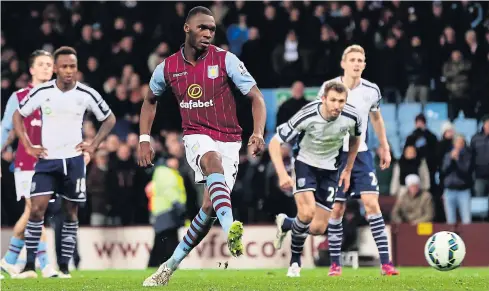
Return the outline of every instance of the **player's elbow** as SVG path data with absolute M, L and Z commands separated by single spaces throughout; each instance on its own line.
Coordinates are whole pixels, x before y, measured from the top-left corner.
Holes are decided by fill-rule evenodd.
M 280 150 L 281 142 L 277 136 L 275 136 L 277 135 L 273 136 L 269 144 L 268 148 L 270 152 L 276 152 Z
M 106 125 L 111 127 L 110 128 L 114 127 L 116 123 L 116 118 L 114 114 L 113 113 L 109 113 L 111 114 L 103 121 L 104 124 L 108 124 Z
M 22 125 L 22 121 L 23 117 L 17 109 L 12 116 L 13 125 L 14 129 L 19 128 L 20 125 Z

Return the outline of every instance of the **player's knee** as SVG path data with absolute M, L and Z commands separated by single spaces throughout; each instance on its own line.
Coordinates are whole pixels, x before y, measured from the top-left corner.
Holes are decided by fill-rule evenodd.
M 343 216 L 346 209 L 346 204 L 344 203 L 334 203 L 333 210 L 331 214 L 331 218 L 335 219 L 339 219 Z
M 327 222 L 323 223 L 324 222 L 316 224 L 311 224 L 311 226 L 309 228 L 311 234 L 314 235 L 322 235 L 325 233 L 327 226 Z
M 362 197 L 362 198 L 366 213 L 368 214 L 375 214 L 380 213 L 380 207 L 378 201 L 378 199 L 376 195 L 375 195 L 366 196 L 369 198 Z
M 222 160 L 221 156 L 218 152 L 212 151 L 213 152 L 208 152 L 201 158 L 200 165 L 205 175 L 208 175 L 212 173 L 219 173 L 223 174 L 224 172 L 222 164 Z
M 310 207 L 306 206 L 305 206 L 300 209 L 299 208 L 298 214 L 300 220 L 305 223 L 310 223 L 314 217 L 315 213 L 315 206 Z
M 38 221 L 43 219 L 44 217 L 45 207 L 41 205 L 36 204 L 32 204 L 30 210 L 29 219 L 32 220 Z

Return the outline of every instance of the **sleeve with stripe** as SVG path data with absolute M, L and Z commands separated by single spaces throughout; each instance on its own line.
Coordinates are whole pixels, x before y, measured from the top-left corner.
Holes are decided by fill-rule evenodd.
M 372 88 L 374 92 L 372 94 L 372 105 L 370 109 L 371 112 L 374 112 L 379 110 L 380 108 L 380 103 L 382 98 L 379 87 L 375 84 L 372 84 L 372 86 L 368 86 Z
M 47 92 L 45 90 L 51 89 L 54 88 L 54 84 L 49 86 L 39 87 L 34 87 L 29 93 L 29 94 L 22 99 L 19 104 L 19 109 L 18 107 L 19 112 L 23 117 L 27 117 L 32 114 L 35 110 L 41 107 L 42 103 L 45 98 L 45 93 L 43 96 L 43 92 Z
M 76 89 L 86 93 L 91 96 L 90 97 L 88 103 L 88 109 L 93 112 L 98 121 L 104 121 L 111 113 L 111 111 L 109 107 L 105 101 L 97 91 L 92 89 L 90 90 L 79 88 Z
M 298 112 L 287 122 L 281 125 L 277 128 L 277 132 L 276 136 L 282 142 L 286 142 L 292 144 L 295 142 L 295 138 L 303 131 L 305 130 L 307 121 L 311 116 L 315 115 L 315 107 L 306 105 L 305 107 Z

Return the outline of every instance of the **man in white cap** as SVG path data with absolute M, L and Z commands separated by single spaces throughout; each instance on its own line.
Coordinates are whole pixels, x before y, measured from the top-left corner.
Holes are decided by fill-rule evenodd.
M 420 179 L 418 175 L 414 174 L 410 174 L 405 179 L 405 184 L 407 188 L 407 192 L 399 195 L 392 212 L 392 223 L 405 223 L 416 224 L 424 222 L 432 222 L 434 215 L 434 211 L 432 197 L 430 192 L 421 190 L 420 185 Z

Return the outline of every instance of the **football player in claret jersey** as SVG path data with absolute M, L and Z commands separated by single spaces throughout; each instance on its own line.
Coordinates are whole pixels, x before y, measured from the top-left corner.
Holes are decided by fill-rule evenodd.
M 143 286 L 166 285 L 179 264 L 187 255 L 206 235 L 214 220 L 211 216 L 215 213 L 227 237 L 228 249 L 233 256 L 240 256 L 243 252 L 242 238 L 243 232 L 242 223 L 233 219 L 230 195 L 237 174 L 242 130 L 238 123 L 235 103 L 231 87 L 233 83 L 240 90 L 242 94 L 251 98 L 254 123 L 254 131 L 248 143 L 254 155 L 260 154 L 264 149 L 263 135 L 266 116 L 265 103 L 254 79 L 235 55 L 211 44 L 216 30 L 216 24 L 210 10 L 199 6 L 190 10 L 183 28 L 186 35 L 185 42 L 180 49 L 157 66 L 150 81 L 150 88 L 143 104 L 140 117 L 140 141 L 139 162 L 140 166 L 150 166 L 154 153 L 150 146 L 150 132 L 155 115 L 157 99 L 165 90 L 171 90 L 179 102 L 187 161 L 195 172 L 196 183 L 205 183 L 206 189 L 203 199 L 203 204 L 198 214 L 193 220 L 189 229 L 169 260 L 162 264 L 156 272 L 144 281 Z
M 273 243 L 277 249 L 281 248 L 282 241 L 287 231 L 292 230 L 291 256 L 290 265 L 287 273 L 287 277 L 300 277 L 302 247 L 308 234 L 321 235 L 326 231 L 327 224 L 333 205 L 335 195 L 338 185 L 348 189 L 350 182 L 350 176 L 360 143 L 360 139 L 362 122 L 356 109 L 352 106 L 346 104 L 348 90 L 341 82 L 331 82 L 326 87 L 320 100 L 309 103 L 298 112 L 287 122 L 279 126 L 276 134 L 272 139 L 269 146 L 270 155 L 279 179 L 279 186 L 288 192 L 292 187 L 298 211 L 296 218 L 287 218 L 284 213 L 277 216 L 277 240 Z M 281 145 L 285 142 L 298 145 L 298 150 L 295 151 L 294 172 L 295 182 L 287 173 L 281 155 Z M 349 149 L 347 165 L 343 169 L 340 176 L 338 171 L 340 151 L 343 145 L 343 139 L 349 135 Z
M 25 232 L 25 240 L 27 252 L 27 261 L 24 270 L 15 277 L 20 278 L 36 278 L 35 265 L 35 257 L 39 242 L 46 209 L 54 193 L 58 194 L 63 200 L 65 219 L 63 223 L 61 244 L 62 256 L 59 267 L 60 271 L 59 276 L 65 278 L 71 278 L 68 268 L 68 264 L 73 254 L 75 246 L 78 227 L 78 203 L 86 202 L 85 165 L 83 152 L 93 154 L 98 146 L 105 138 L 115 124 L 115 117 L 98 92 L 91 88 L 76 81 L 77 65 L 76 51 L 70 47 L 62 47 L 54 52 L 54 71 L 57 75 L 57 79 L 35 86 L 19 104 L 19 108 L 13 115 L 14 128 L 27 153 L 37 158 L 30 194 L 32 207 Z M 42 123 L 41 142 L 40 146 L 33 145 L 26 133 L 23 120 L 37 109 L 41 110 Z M 93 112 L 95 116 L 102 124 L 97 134 L 91 144 L 83 143 L 82 138 L 82 128 L 84 112 L 88 109 Z
M 372 234 L 379 251 L 382 275 L 398 275 L 399 271 L 395 268 L 390 260 L 387 235 L 383 218 L 378 200 L 379 190 L 372 156 L 368 149 L 366 142 L 366 135 L 369 117 L 380 143 L 380 166 L 382 170 L 388 168 L 391 162 L 390 149 L 387 141 L 383 118 L 380 112 L 381 93 L 377 85 L 360 77 L 366 65 L 365 51 L 360 45 L 353 45 L 346 48 L 342 56 L 341 65 L 344 71 L 343 75 L 323 84 L 318 94 L 320 96 L 329 82 L 334 81 L 343 82 L 350 90 L 347 103 L 357 108 L 363 121 L 362 134 L 362 140 L 356 160 L 351 175 L 351 185 L 348 190 L 340 188 L 335 198 L 335 202 L 329 223 L 328 234 L 329 244 L 342 241 L 342 218 L 346 207 L 345 202 L 347 198 L 361 198 L 366 211 Z M 341 248 L 330 248 L 331 266 L 329 276 L 341 276 L 340 254 Z M 342 163 L 340 170 L 346 165 L 347 154 L 349 150 L 348 139 L 345 139 L 341 157 Z
M 23 197 L 25 200 L 25 205 L 24 212 L 15 225 L 13 231 L 13 235 L 10 241 L 9 248 L 0 264 L 2 271 L 6 272 L 11 276 L 17 275 L 18 271 L 15 266 L 20 252 L 25 244 L 24 233 L 30 213 L 31 207 L 30 193 L 32 176 L 34 175 L 34 167 L 37 159 L 27 154 L 26 149 L 20 142 L 16 151 L 15 164 L 15 170 L 14 175 L 17 199 L 18 201 Z M 32 76 L 32 80 L 27 87 L 17 91 L 12 94 L 8 101 L 2 121 L 2 130 L 1 145 L 2 151 L 12 142 L 15 135 L 11 135 L 10 132 L 14 133 L 12 120 L 14 112 L 33 87 L 50 80 L 53 74 L 53 57 L 49 52 L 42 50 L 36 50 L 31 55 L 29 59 L 29 71 Z M 39 146 L 41 139 L 41 118 L 39 110 L 35 110 L 31 115 L 24 119 L 24 125 L 27 133 L 32 143 Z M 43 232 L 37 251 L 37 255 L 39 262 L 43 277 L 56 277 L 58 274 L 54 268 L 49 263 L 45 233 Z

